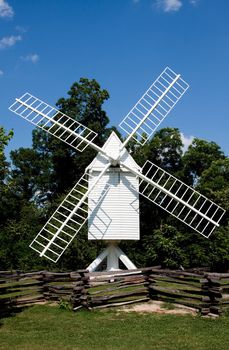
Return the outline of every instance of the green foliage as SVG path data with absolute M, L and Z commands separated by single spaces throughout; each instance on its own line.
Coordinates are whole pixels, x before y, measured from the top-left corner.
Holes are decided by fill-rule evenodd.
M 19 268 L 23 270 L 28 270 L 32 268 L 37 268 L 41 263 L 38 256 L 35 256 L 33 251 L 29 247 L 29 245 L 41 227 L 42 220 L 41 219 L 41 214 L 40 210 L 36 208 L 33 204 L 26 204 L 20 208 L 20 212 L 18 213 L 17 218 L 9 218 L 6 224 L 1 230 L 0 236 L 1 238 L 0 261 L 0 266 L 4 269 L 12 269 Z
M 229 262 L 229 222 L 226 226 L 223 225 L 215 231 L 211 238 L 210 237 L 208 246 L 206 250 L 206 254 L 208 257 L 208 265 L 215 271 L 224 271 L 228 270 Z
M 9 145 L 8 144 L 8 143 L 13 136 L 13 131 L 11 130 L 7 135 L 3 127 L 0 127 L 0 185 L 3 185 L 3 183 L 7 175 L 8 171 L 8 164 L 6 161 L 6 160 L 4 152 L 5 146 Z
M 196 185 L 203 172 L 211 166 L 212 162 L 217 160 L 224 159 L 225 157 L 222 151 L 219 146 L 214 142 L 210 142 L 203 140 L 195 138 L 192 143 L 189 147 L 183 158 L 184 166 L 184 175 L 188 182 L 192 185 Z
M 59 309 L 64 310 L 70 311 L 72 310 L 70 305 L 68 301 L 61 299 L 58 304 L 59 308 Z
M 146 160 L 153 162 L 168 171 L 174 173 L 180 170 L 182 165 L 182 142 L 180 133 L 178 129 L 174 128 L 163 128 L 155 133 L 155 134 L 151 141 L 145 144 L 144 147 L 138 146 L 136 142 L 131 141 L 130 146 L 133 154 L 132 155 L 139 165 L 143 165 Z
M 58 263 L 54 264 L 42 257 L 42 259 L 29 248 L 30 243 L 85 170 L 97 153 L 89 147 L 82 153 L 76 151 L 43 130 L 33 130 L 33 148 L 21 148 L 11 152 L 12 167 L 5 161 L 4 148 L 12 136 L 12 131 L 7 134 L 4 129 L 0 127 L 0 263 L 1 269 L 33 269 L 74 270 L 88 266 L 95 257 L 101 252 L 104 244 L 100 241 L 87 241 L 87 225 L 83 227 Z M 143 197 L 140 197 L 140 206 L 141 240 L 136 242 L 122 242 L 121 247 L 134 262 L 138 266 L 160 265 L 172 268 L 202 266 L 209 266 L 214 270 L 227 270 L 229 265 L 229 218 L 227 213 L 221 225 L 208 240 L 193 231 Z M 127 146 L 136 162 L 141 166 L 148 160 L 160 166 L 195 188 L 224 208 L 229 211 L 229 160 L 216 143 L 195 138 L 184 155 L 180 131 L 176 128 L 164 128 L 156 132 L 153 138 L 143 146 L 132 140 Z M 98 133 L 96 141 L 98 145 L 103 145 L 112 130 L 117 131 L 114 127 L 109 127 L 109 119 L 103 108 L 103 104 L 109 97 L 108 92 L 100 87 L 97 81 L 82 78 L 71 86 L 67 97 L 60 98 L 57 103 L 58 108 L 64 113 Z
M 175 305 L 169 302 L 164 302 L 162 306 L 164 309 L 169 310 L 174 310 L 176 308 Z
M 203 172 L 198 186 L 199 189 L 214 200 L 220 205 L 227 210 L 229 209 L 229 158 L 218 160 L 211 163 L 210 167 Z
M 0 156 L 3 155 L 4 151 L 4 147 L 8 145 L 8 143 L 13 136 L 13 130 L 9 131 L 9 132 L 7 135 L 3 127 L 0 127 Z
M 33 132 L 33 149 L 39 154 L 42 159 L 46 161 L 47 169 L 51 170 L 45 172 L 46 176 L 43 175 L 42 184 L 48 183 L 50 187 L 44 188 L 43 197 L 55 197 L 62 194 L 67 190 L 69 190 L 82 175 L 85 169 L 95 156 L 96 152 L 89 147 L 81 153 L 75 150 L 54 137 L 49 135 L 44 130 L 38 130 Z M 106 90 L 102 89 L 96 80 L 92 79 L 81 78 L 79 82 L 75 82 L 71 87 L 66 98 L 63 97 L 58 100 L 57 105 L 61 112 L 62 112 L 98 133 L 98 137 L 94 141 L 101 146 L 114 128 L 108 128 L 109 119 L 102 107 L 103 103 L 110 97 Z
M 9 164 L 6 160 L 5 154 L 4 153 L 5 147 L 13 136 L 13 131 L 11 130 L 7 135 L 6 133 L 4 129 L 4 128 L 0 127 L 0 230 L 2 225 L 4 225 L 7 219 L 7 218 L 11 216 L 14 211 L 15 214 L 15 200 L 11 201 L 14 196 L 7 181 L 8 180 L 9 172 Z
M 20 199 L 28 202 L 32 200 L 38 203 L 45 198 L 47 199 L 47 192 L 52 189 L 47 187 L 49 184 L 49 178 L 51 171 L 51 163 L 48 157 L 45 157 L 34 149 L 24 148 L 20 148 L 17 150 L 11 152 L 11 156 L 12 164 L 13 165 L 10 177 L 11 181 L 11 186 L 14 187 L 14 192 Z
M 177 268 L 181 265 L 184 266 L 188 266 L 188 262 L 187 257 L 183 248 L 185 236 L 174 227 L 164 224 L 159 228 L 154 230 L 151 235 L 149 235 L 143 238 L 143 245 L 146 252 L 147 260 L 147 266 L 150 266 L 160 264 L 164 267 Z
M 96 257 L 101 251 L 104 247 L 101 241 L 100 242 L 94 241 L 89 241 L 87 238 L 87 225 L 85 225 L 78 234 L 66 251 L 62 258 L 55 264 L 55 268 L 59 270 L 69 270 L 73 271 L 79 269 L 83 269 L 87 267 Z
M 107 117 L 106 112 L 102 109 L 102 105 L 109 97 L 109 93 L 105 89 L 101 89 L 99 83 L 94 79 L 90 80 L 85 78 L 81 78 L 78 82 L 73 83 L 73 84 L 68 92 L 69 98 L 60 98 L 56 104 L 60 111 L 66 114 L 94 131 L 98 133 L 99 143 L 104 142 L 107 137 L 107 131 L 106 127 L 109 122 L 109 118 Z

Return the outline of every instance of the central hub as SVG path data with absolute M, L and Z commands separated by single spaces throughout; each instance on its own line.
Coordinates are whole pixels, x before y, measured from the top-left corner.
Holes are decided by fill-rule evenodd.
M 120 160 L 118 159 L 113 159 L 109 162 L 111 163 L 111 167 L 120 167 Z

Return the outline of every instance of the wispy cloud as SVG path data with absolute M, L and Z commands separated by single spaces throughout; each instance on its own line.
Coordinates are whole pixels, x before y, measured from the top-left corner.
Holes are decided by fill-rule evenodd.
M 194 139 L 194 136 L 187 136 L 182 133 L 181 134 L 181 138 L 183 145 L 183 152 L 185 153 L 190 145 L 191 145 Z
M 0 0 L 0 17 L 3 18 L 12 18 L 14 16 L 14 12 L 12 7 L 4 0 Z
M 39 60 L 39 55 L 37 54 L 29 54 L 25 56 L 21 56 L 21 60 L 26 62 L 30 62 L 34 64 L 38 62 Z
M 156 6 L 160 9 L 165 12 L 175 12 L 179 11 L 182 6 L 182 1 L 180 0 L 156 0 Z
M 0 77 L 3 76 L 4 73 L 1 69 L 0 72 Z
M 3 49 L 14 46 L 17 42 L 22 40 L 22 37 L 20 35 L 16 36 L 11 35 L 13 36 L 4 37 L 1 39 L 0 40 L 0 49 Z
M 189 0 L 189 3 L 194 6 L 198 5 L 199 1 L 200 0 Z
M 22 26 L 17 25 L 15 28 L 17 32 L 18 31 L 19 33 L 23 33 L 22 34 L 27 32 L 27 29 Z
M 168 13 L 177 12 L 181 9 L 183 5 L 190 4 L 188 5 L 196 6 L 199 4 L 200 0 L 185 0 L 187 1 L 181 0 L 152 0 L 152 7 L 155 8 L 156 8 L 165 13 Z M 143 0 L 132 0 L 132 3 L 137 4 L 141 2 L 142 1 L 143 3 Z

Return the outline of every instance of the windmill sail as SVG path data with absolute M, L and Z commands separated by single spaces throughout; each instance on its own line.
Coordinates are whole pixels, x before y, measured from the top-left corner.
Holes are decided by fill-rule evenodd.
M 36 126 L 46 131 L 71 146 L 75 149 L 81 152 L 94 140 L 97 135 L 98 134 L 68 116 L 64 114 L 55 108 L 47 104 L 39 99 L 28 93 L 26 93 L 14 102 L 9 108 L 13 112 L 31 123 Z
M 118 126 L 122 127 L 121 128 L 128 136 L 122 147 L 126 147 L 125 146 L 131 138 L 144 145 L 149 139 L 161 123 L 187 90 L 189 86 L 180 76 L 179 74 L 174 73 L 171 69 L 167 67 L 149 88 Z
M 215 228 L 219 226 L 219 223 L 225 212 L 225 210 L 195 190 L 167 172 L 158 166 L 147 160 L 142 169 L 142 173 L 145 176 L 140 179 L 140 193 L 154 203 L 177 218 L 184 223 L 204 236 L 208 238 Z
M 80 179 L 63 201 L 45 225 L 34 239 L 29 246 L 41 255 L 39 256 L 43 256 L 56 263 L 85 223 L 88 217 L 88 212 L 90 212 L 90 208 L 88 208 L 88 200 L 87 202 L 88 195 L 93 189 L 95 185 L 111 164 L 108 164 L 100 174 L 99 178 L 94 182 L 92 186 L 88 189 L 88 180 L 89 174 L 86 172 Z M 94 211 L 104 196 L 105 196 L 111 185 L 106 184 L 93 210 Z
M 54 262 L 58 260 L 85 223 L 89 216 L 93 217 L 97 212 L 93 212 L 100 205 L 106 204 L 105 197 L 111 186 L 104 175 L 110 166 L 112 166 L 118 184 L 123 181 L 123 177 L 137 176 L 136 180 L 140 180 L 140 191 L 135 190 L 138 186 L 130 188 L 132 181 L 125 182 L 129 192 L 133 189 L 184 223 L 207 238 L 218 225 L 225 212 L 222 208 L 150 161 L 146 162 L 141 171 L 125 160 L 125 146 L 132 139 L 143 145 L 148 141 L 154 132 L 190 86 L 179 75 L 167 67 L 160 75 L 131 110 L 119 125 L 127 135 L 126 140 L 114 149 L 106 149 L 98 146 L 93 142 L 97 134 L 77 121 L 28 93 L 19 98 L 10 106 L 10 110 L 36 126 L 56 137 L 77 150 L 82 151 L 89 145 L 99 153 L 98 159 L 105 159 L 104 167 L 94 169 L 95 176 L 86 172 L 69 193 L 51 217 L 32 242 L 30 247 L 43 256 Z M 114 202 L 114 195 L 111 199 L 109 205 L 118 205 L 121 209 L 124 202 L 120 196 L 120 185 L 114 185 L 113 189 L 118 200 Z M 116 248 L 117 255 L 129 269 L 130 264 L 122 258 Z M 114 262 L 114 254 L 112 253 L 109 260 L 117 267 L 118 263 Z M 116 222 L 122 222 L 122 215 L 126 214 L 122 212 Z M 108 217 L 108 225 L 113 218 Z M 104 220 L 104 227 L 108 226 Z M 108 192 L 111 196 L 113 191 Z M 123 201 L 120 206 L 119 200 Z

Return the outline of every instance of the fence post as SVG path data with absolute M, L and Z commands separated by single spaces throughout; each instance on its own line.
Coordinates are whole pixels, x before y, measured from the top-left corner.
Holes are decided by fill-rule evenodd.
M 73 292 L 71 298 L 71 299 L 73 306 L 73 310 L 75 311 L 83 307 L 89 308 L 88 307 L 88 298 L 87 291 L 89 279 L 88 272 L 88 270 L 76 270 L 78 271 L 76 273 L 80 276 L 78 281 L 74 287 L 73 288 Z
M 219 274 L 210 273 L 206 275 L 206 277 L 208 281 L 208 289 L 210 308 L 210 314 L 218 315 L 218 316 L 222 314 L 221 306 L 220 304 L 222 297 L 221 289 L 220 274 Z

